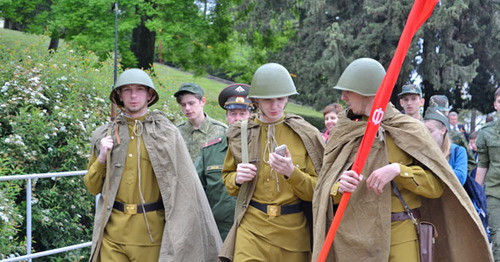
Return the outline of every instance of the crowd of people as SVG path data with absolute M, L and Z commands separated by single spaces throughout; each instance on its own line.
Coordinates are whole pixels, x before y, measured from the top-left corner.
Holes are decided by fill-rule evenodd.
M 291 75 L 284 66 L 274 63 L 264 64 L 255 72 L 251 84 L 232 84 L 219 91 L 218 103 L 226 113 L 226 124 L 213 119 L 203 111 L 207 100 L 202 87 L 194 83 L 183 83 L 174 95 L 187 120 L 176 126 L 160 111 L 148 111 L 149 107 L 161 99 L 148 73 L 138 69 L 125 70 L 119 77 L 109 98 L 122 112 L 116 119 L 94 131 L 91 141 L 91 151 L 85 183 L 90 193 L 99 196 L 92 239 L 91 261 L 317 261 L 340 200 L 347 192 L 352 195 L 327 257 L 327 261 L 427 261 L 422 232 L 419 226 L 423 221 L 431 225 L 436 234 L 433 258 L 440 261 L 500 261 L 500 143 L 500 120 L 494 120 L 469 135 L 463 125 L 458 124 L 458 112 L 452 112 L 445 95 L 432 96 L 425 114 L 421 114 L 424 103 L 421 87 L 413 84 L 403 85 L 399 94 L 402 113 L 392 104 L 388 104 L 364 167 L 359 174 L 352 167 L 364 135 L 376 93 L 385 76 L 385 69 L 377 60 L 361 58 L 354 61 L 344 70 L 332 92 L 342 92 L 342 103 L 332 103 L 323 110 L 325 128 L 323 133 L 299 116 L 284 112 L 290 97 L 298 94 Z M 500 115 L 500 88 L 495 92 L 494 107 Z

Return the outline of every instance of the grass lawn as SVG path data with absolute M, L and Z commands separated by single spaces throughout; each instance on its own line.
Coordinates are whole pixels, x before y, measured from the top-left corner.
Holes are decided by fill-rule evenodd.
M 217 100 L 219 93 L 227 84 L 204 77 L 196 77 L 191 73 L 183 71 L 157 63 L 154 63 L 154 70 L 160 82 L 156 84 L 160 97 L 160 102 L 165 100 L 168 108 L 180 111 L 180 108 L 175 101 L 173 95 L 182 83 L 189 82 L 193 82 L 198 84 L 204 88 L 207 99 L 207 104 L 205 107 L 205 112 L 212 117 L 221 121 L 225 121 L 225 111 L 219 107 Z M 0 42 L 12 48 L 23 48 L 32 45 L 39 45 L 48 47 L 50 38 L 44 35 L 34 35 L 12 30 L 4 29 L 0 29 Z M 322 113 L 315 110 L 309 107 L 291 103 L 289 103 L 286 108 L 287 112 L 323 119 Z M 61 50 L 65 47 L 63 39 L 58 46 Z M 178 123 L 184 119 L 178 119 Z

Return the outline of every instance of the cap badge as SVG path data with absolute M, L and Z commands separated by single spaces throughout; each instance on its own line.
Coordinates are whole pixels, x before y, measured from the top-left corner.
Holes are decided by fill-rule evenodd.
M 237 92 L 242 93 L 240 92 L 245 92 L 245 89 L 243 87 L 239 86 L 234 90 Z

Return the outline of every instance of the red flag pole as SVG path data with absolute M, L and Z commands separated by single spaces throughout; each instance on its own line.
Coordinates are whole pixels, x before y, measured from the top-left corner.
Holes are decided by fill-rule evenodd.
M 367 127 L 358 152 L 354 161 L 352 170 L 359 174 L 361 173 L 367 158 L 377 131 L 384 114 L 396 81 L 400 72 L 402 64 L 406 56 L 413 37 L 422 24 L 428 19 L 439 0 L 415 0 L 412 8 L 401 36 L 395 53 L 391 61 L 386 74 L 376 94 L 372 107 L 368 122 Z M 352 193 L 346 192 L 342 197 L 318 258 L 318 261 L 324 262 L 327 257 L 335 235 L 350 197 Z

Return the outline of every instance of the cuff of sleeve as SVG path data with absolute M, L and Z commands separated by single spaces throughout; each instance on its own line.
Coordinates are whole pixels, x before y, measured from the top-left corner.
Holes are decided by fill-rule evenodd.
M 409 180 L 406 178 L 414 178 L 414 176 L 411 168 L 407 166 L 400 164 L 400 175 L 395 177 L 394 180 L 395 184 L 400 188 L 400 187 L 404 187 L 406 185 L 410 186 L 409 185 L 408 183 L 410 183 L 414 184 L 413 179 Z
M 489 163 L 487 162 L 478 162 L 477 165 L 477 167 L 483 168 L 487 168 L 489 167 Z
M 338 195 L 340 195 L 339 189 L 340 183 L 340 181 L 337 181 L 332 187 L 331 192 L 330 190 L 330 194 L 333 198 L 334 197 Z

